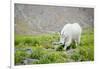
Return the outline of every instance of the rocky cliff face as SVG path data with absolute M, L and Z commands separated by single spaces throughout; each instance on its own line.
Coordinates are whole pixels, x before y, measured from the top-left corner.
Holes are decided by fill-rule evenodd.
M 94 20 L 94 9 L 92 8 L 88 8 L 76 7 L 72 7 L 56 6 L 40 5 L 23 4 L 15 4 L 14 17 L 15 23 L 14 21 L 15 25 L 15 34 L 19 34 L 24 35 L 22 34 L 28 35 L 39 34 L 46 33 L 50 33 L 59 32 L 63 27 L 66 23 L 76 23 L 76 22 L 80 24 L 84 30 L 86 28 L 92 28 L 93 30 L 94 24 L 93 26 Z

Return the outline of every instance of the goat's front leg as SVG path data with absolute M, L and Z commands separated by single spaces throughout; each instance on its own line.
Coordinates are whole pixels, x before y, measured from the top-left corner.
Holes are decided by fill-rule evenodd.
M 66 50 L 69 45 L 70 47 L 71 42 L 72 44 L 72 39 L 70 37 L 69 40 L 66 42 L 65 43 L 64 50 Z

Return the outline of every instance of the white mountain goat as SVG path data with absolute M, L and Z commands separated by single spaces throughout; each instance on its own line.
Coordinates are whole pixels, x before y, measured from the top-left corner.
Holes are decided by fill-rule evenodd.
M 72 24 L 66 24 L 61 31 L 60 38 L 60 44 L 63 44 L 64 45 L 64 49 L 65 51 L 67 47 L 70 46 L 70 45 L 74 40 L 76 47 L 78 43 L 79 45 L 81 36 L 82 29 L 78 23 L 74 23 Z

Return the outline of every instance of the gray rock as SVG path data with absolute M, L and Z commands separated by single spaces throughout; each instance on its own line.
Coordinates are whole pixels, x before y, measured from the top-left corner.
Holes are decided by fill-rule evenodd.
M 23 64 L 25 65 L 28 64 L 32 64 L 34 62 L 38 62 L 40 60 L 36 59 L 26 58 L 27 59 L 23 60 Z
M 27 54 L 32 54 L 33 50 L 32 52 L 32 49 L 29 48 L 25 50 Z

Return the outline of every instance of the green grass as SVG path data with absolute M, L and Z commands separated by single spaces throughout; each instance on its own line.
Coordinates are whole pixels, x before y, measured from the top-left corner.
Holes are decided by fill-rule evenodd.
M 31 48 L 33 52 L 30 55 L 25 52 L 25 50 L 16 50 L 15 55 L 15 65 L 22 64 L 22 63 L 25 58 L 37 59 L 40 60 L 32 63 L 33 64 L 42 64 L 57 63 L 63 63 L 70 62 L 75 61 L 73 62 L 86 61 L 93 61 L 94 59 L 94 33 L 92 32 L 88 34 L 86 31 L 83 35 L 82 33 L 81 41 L 80 46 L 79 44 L 76 48 L 75 45 L 76 44 L 71 44 L 71 49 L 66 50 L 68 51 L 63 51 L 63 47 L 59 45 L 58 46 L 56 50 L 55 51 L 55 46 L 51 43 L 59 41 L 60 37 L 59 34 L 49 34 L 35 35 L 31 36 L 33 35 L 27 36 L 29 35 L 16 35 L 15 38 L 15 48 L 18 49 L 24 49 Z M 73 50 L 72 51 L 72 52 L 69 51 Z
M 15 64 L 21 64 L 25 58 L 29 58 L 31 56 L 29 55 L 24 51 L 23 50 L 21 51 L 16 51 L 15 54 Z

